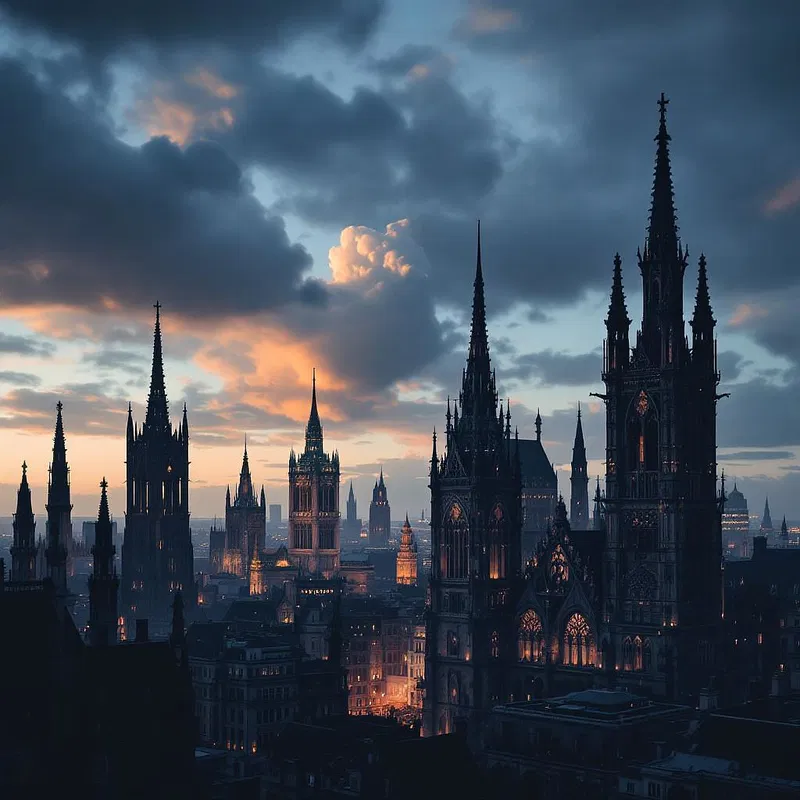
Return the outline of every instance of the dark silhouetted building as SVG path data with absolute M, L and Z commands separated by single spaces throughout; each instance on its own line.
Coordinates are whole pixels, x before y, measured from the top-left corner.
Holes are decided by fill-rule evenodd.
M 180 590 L 190 608 L 196 603 L 193 550 L 189 520 L 189 427 L 185 403 L 182 422 L 175 431 L 170 421 L 165 385 L 160 317 L 160 305 L 156 303 L 152 372 L 145 420 L 141 428 L 135 425 L 130 404 L 128 409 L 126 471 L 127 509 L 122 555 L 121 608 L 128 625 L 137 618 L 150 618 L 156 628 L 164 627 L 169 620 L 172 597 Z
M 498 397 L 489 355 L 479 228 L 470 343 L 460 396 L 451 415 L 448 404 L 443 457 L 439 457 L 434 436 L 430 475 L 432 559 L 427 637 L 425 705 L 423 727 L 427 734 L 449 734 L 464 721 L 469 721 L 472 734 L 477 735 L 492 706 L 508 697 L 508 665 L 516 660 L 516 632 L 514 622 L 514 591 L 521 564 L 521 474 L 518 453 L 511 430 L 510 413 L 505 415 Z
M 382 468 L 380 476 L 375 483 L 369 511 L 369 546 L 374 547 L 388 547 L 391 530 L 391 514 L 387 489 L 384 479 Z
M 323 431 L 317 407 L 316 382 L 314 373 L 312 384 L 312 398 L 310 415 L 306 430 L 305 451 L 297 457 L 292 449 L 289 461 L 289 556 L 300 568 L 302 573 L 332 577 L 338 572 L 340 559 L 339 522 L 339 485 L 340 473 L 338 452 L 324 453 Z
M 68 593 L 67 578 L 71 570 L 72 532 L 69 469 L 66 458 L 66 448 L 62 414 L 62 404 L 59 400 L 57 404 L 57 413 L 52 460 L 49 472 L 47 503 L 46 544 L 45 554 L 47 567 L 47 576 L 53 583 L 59 595 L 66 598 Z
M 35 520 L 32 508 L 31 493 L 27 478 L 27 465 L 23 461 L 21 482 L 18 492 L 16 510 L 13 521 L 13 543 L 11 549 L 12 564 L 11 569 L 11 581 L 20 582 L 34 581 L 36 577 L 36 561 L 37 549 L 35 537 Z
M 226 535 L 223 560 L 223 572 L 247 578 L 253 561 L 264 550 L 266 533 L 266 500 L 264 486 L 261 487 L 260 504 L 256 497 L 250 470 L 246 442 L 238 486 L 232 503 L 229 487 L 226 494 L 226 514 L 225 531 Z
M 520 439 L 518 445 L 522 476 L 522 503 L 523 525 L 522 544 L 523 564 L 529 560 L 538 542 L 546 533 L 553 521 L 558 494 L 558 485 L 556 473 L 544 449 L 542 438 L 542 420 L 538 410 L 535 425 L 536 439 Z
M 722 531 L 724 552 L 729 555 L 748 558 L 750 541 L 749 534 L 750 521 L 747 500 L 734 483 L 734 487 L 726 499 L 722 519 Z
M 765 506 L 759 531 L 762 536 L 769 537 L 774 534 L 774 527 L 771 518 L 768 497 L 765 500 Z
M 570 510 L 570 524 L 573 530 L 585 530 L 589 528 L 588 469 L 586 451 L 582 426 L 580 404 L 578 405 L 578 413 L 571 465 L 571 472 L 570 481 L 571 487 Z
M 112 528 L 107 495 L 107 483 L 104 477 L 101 483 L 101 494 L 98 517 L 95 527 L 95 541 L 92 547 L 93 569 L 89 582 L 90 613 L 89 618 L 89 636 L 92 646 L 97 647 L 116 643 L 118 628 L 118 597 L 119 581 L 115 566 L 115 548 L 113 544 Z
M 346 517 L 342 524 L 342 540 L 351 543 L 360 542 L 360 538 L 362 526 L 362 520 L 357 517 L 357 502 L 354 493 L 353 484 L 351 480 L 346 507 Z

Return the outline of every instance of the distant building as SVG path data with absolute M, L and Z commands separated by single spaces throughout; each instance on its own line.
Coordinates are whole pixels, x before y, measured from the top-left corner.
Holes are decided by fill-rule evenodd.
M 534 440 L 520 439 L 518 450 L 521 464 L 522 482 L 522 510 L 523 516 L 522 539 L 522 551 L 523 563 L 527 563 L 532 556 L 537 543 L 545 536 L 553 520 L 558 496 L 558 484 L 555 471 L 544 449 L 542 441 L 542 419 L 537 411 L 535 427 L 537 436 Z
M 727 497 L 722 518 L 723 549 L 726 554 L 747 558 L 749 554 L 749 513 L 747 500 L 734 483 L 734 488 Z
M 382 469 L 379 477 L 375 484 L 369 512 L 369 543 L 371 547 L 384 547 L 388 546 L 391 527 L 391 515 L 387 492 Z
M 316 380 L 314 375 L 312 383 L 312 397 L 311 408 L 305 434 L 305 451 L 297 457 L 292 449 L 289 461 L 289 555 L 292 561 L 300 567 L 302 573 L 330 578 L 338 573 L 340 558 L 340 537 L 339 488 L 340 470 L 338 453 L 326 454 L 324 450 L 323 431 L 317 407 Z
M 763 515 L 759 530 L 759 534 L 768 538 L 774 534 L 774 530 L 769 505 L 768 497 L 765 498 L 765 506 Z
M 396 582 L 401 585 L 415 586 L 417 582 L 418 556 L 416 543 L 414 540 L 413 532 L 408 519 L 407 515 L 401 531 L 401 538 L 400 549 L 397 554 L 396 567 Z
M 36 569 L 37 549 L 35 537 L 35 518 L 32 510 L 31 493 L 27 478 L 27 465 L 23 461 L 21 482 L 18 492 L 16 510 L 13 521 L 13 543 L 11 549 L 12 564 L 11 569 L 11 580 L 18 582 L 27 582 L 36 580 Z
M 346 507 L 346 517 L 342 525 L 342 540 L 351 543 L 360 542 L 362 526 L 362 520 L 357 517 L 357 502 L 354 493 L 353 484 L 351 480 Z
M 246 578 L 249 574 L 251 565 L 265 547 L 266 526 L 266 504 L 265 491 L 262 484 L 259 503 L 256 497 L 250 470 L 246 442 L 239 481 L 234 498 L 232 503 L 229 487 L 226 494 L 225 546 L 223 557 L 223 571 Z
M 225 545 L 226 533 L 224 529 L 217 528 L 215 520 L 210 530 L 209 539 L 209 552 L 210 570 L 211 574 L 215 574 L 223 572 L 223 568 Z
M 88 552 L 95 543 L 95 530 L 96 522 L 92 521 L 84 521 L 82 524 L 82 531 L 81 529 L 84 549 Z M 118 537 L 118 532 L 117 523 L 114 519 L 111 523 L 112 535 L 112 541 L 117 543 Z
M 269 504 L 269 523 L 271 527 L 275 528 L 281 525 L 282 519 L 282 506 L 279 504 Z
M 578 412 L 571 467 L 571 499 L 570 522 L 572 530 L 582 531 L 589 528 L 589 510 L 587 460 L 581 417 L 580 403 L 578 405 Z

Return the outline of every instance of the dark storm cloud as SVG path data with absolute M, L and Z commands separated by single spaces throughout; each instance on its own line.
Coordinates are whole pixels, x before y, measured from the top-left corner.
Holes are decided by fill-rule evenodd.
M 33 356 L 41 358 L 49 358 L 55 353 L 55 346 L 36 337 L 9 334 L 0 332 L 0 354 L 13 354 L 25 356 Z
M 6 11 L 11 20 L 38 31 L 43 31 L 58 39 L 74 42 L 93 54 L 104 55 L 137 44 L 168 48 L 217 45 L 239 49 L 258 50 L 268 46 L 280 46 L 301 33 L 319 32 L 331 35 L 349 46 L 360 46 L 373 30 L 383 10 L 383 0 L 229 0 L 222 2 L 215 0 L 121 0 L 109 3 L 93 0 L 1 0 L 0 11 Z
M 145 374 L 148 364 L 148 357 L 141 353 L 114 349 L 102 349 L 95 352 L 87 353 L 82 357 L 82 361 L 104 370 L 122 369 L 128 375 L 135 374 L 140 375 Z
M 795 453 L 788 451 L 739 451 L 731 453 L 718 454 L 717 461 L 736 461 L 740 462 L 757 461 L 786 460 L 795 458 Z
M 155 286 L 162 300 L 183 313 L 251 312 L 310 299 L 303 289 L 303 274 L 312 259 L 301 246 L 290 244 L 281 218 L 267 217 L 236 166 L 218 146 L 202 142 L 182 150 L 164 139 L 153 139 L 138 149 L 121 143 L 100 121 L 85 114 L 59 92 L 40 84 L 18 64 L 8 60 L 0 62 L 0 100 L 5 110 L 0 133 L 0 256 L 3 267 L 0 284 L 5 304 L 57 302 L 99 308 L 105 298 L 117 299 L 129 306 L 152 304 Z M 312 302 L 323 299 L 318 291 Z
M 600 351 L 576 355 L 550 350 L 540 352 L 523 354 L 513 359 L 511 368 L 504 370 L 503 374 L 505 379 L 533 380 L 538 386 L 582 386 L 598 383 L 602 362 Z
M 717 357 L 718 367 L 722 377 L 722 382 L 727 383 L 737 380 L 744 368 L 753 362 L 744 359 L 740 354 L 731 351 L 725 351 L 718 353 Z
M 495 191 L 485 222 L 487 262 L 498 271 L 506 296 L 544 296 L 568 302 L 585 288 L 609 286 L 612 257 L 618 249 L 623 256 L 626 282 L 639 281 L 633 257 L 646 223 L 657 120 L 655 101 L 662 90 L 673 99 L 669 114 L 677 205 L 683 234 L 695 257 L 704 249 L 708 255 L 712 298 L 734 289 L 785 285 L 796 280 L 794 241 L 797 209 L 784 202 L 782 211 L 764 213 L 771 197 L 800 174 L 795 138 L 800 118 L 795 92 L 800 72 L 795 33 L 800 19 L 800 6 L 788 0 L 771 5 L 769 14 L 746 0 L 657 4 L 628 1 L 607 8 L 586 2 L 534 3 L 523 0 L 471 2 L 471 13 L 456 32 L 477 52 L 508 57 L 510 63 L 529 57 L 533 91 L 529 99 L 531 129 L 559 132 L 557 136 L 539 137 Z M 469 253 L 469 223 L 424 214 L 421 240 L 433 262 L 447 266 L 452 277 Z M 692 289 L 695 266 L 686 276 Z

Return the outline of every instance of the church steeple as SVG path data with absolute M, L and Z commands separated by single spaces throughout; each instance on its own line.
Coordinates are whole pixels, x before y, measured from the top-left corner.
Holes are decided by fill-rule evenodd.
M 104 476 L 100 484 L 101 495 L 97 520 L 95 524 L 95 543 L 92 548 L 93 562 L 93 570 L 89 580 L 90 608 L 90 618 L 89 622 L 90 642 L 94 647 L 105 646 L 116 642 L 117 635 L 118 606 L 117 597 L 119 582 L 114 564 L 115 549 L 113 543 L 113 530 L 107 495 L 107 482 Z
M 48 576 L 52 579 L 58 593 L 67 596 L 67 579 L 69 551 L 72 543 L 70 490 L 69 481 L 69 469 L 66 458 L 66 448 L 62 412 L 63 406 L 60 400 L 57 404 L 57 415 L 54 438 L 53 453 L 50 469 L 46 509 L 48 514 L 46 559 L 48 570 Z
M 163 359 L 162 338 L 160 320 L 160 311 L 161 305 L 157 302 L 154 306 L 156 310 L 151 378 L 145 422 L 145 426 L 147 429 L 169 432 L 169 422 L 168 403 L 166 394 Z
M 473 291 L 471 333 L 467 364 L 463 379 L 461 403 L 461 419 L 472 416 L 475 421 L 491 412 L 495 417 L 497 401 L 489 354 L 485 301 L 484 282 L 482 270 L 481 241 L 480 221 L 478 223 L 476 269 Z
M 658 132 L 655 138 L 657 148 L 649 223 L 646 248 L 650 256 L 658 259 L 674 261 L 680 259 L 677 219 L 674 201 L 674 190 L 671 172 L 669 145 L 671 138 L 667 131 L 666 118 L 666 108 L 669 102 L 662 91 L 658 102 L 660 119 Z
M 694 363 L 714 368 L 714 330 L 716 323 L 713 315 L 708 284 L 706 261 L 705 254 L 701 254 L 698 265 L 698 280 L 694 310 L 692 319 L 690 323 L 693 334 L 693 346 L 692 355 Z
M 26 582 L 36 580 L 36 559 L 35 518 L 32 510 L 31 493 L 27 477 L 27 464 L 23 461 L 21 483 L 18 491 L 16 511 L 13 521 L 13 544 L 11 548 L 12 565 L 11 570 L 11 581 Z
M 588 528 L 588 483 L 587 460 L 581 416 L 580 402 L 578 406 L 576 429 L 571 466 L 571 507 L 570 519 L 572 530 L 584 530 Z
M 611 292 L 608 312 L 606 320 L 607 337 L 604 369 L 608 371 L 623 368 L 628 364 L 630 350 L 629 339 L 629 330 L 631 322 L 627 310 L 622 278 L 622 261 L 618 252 L 614 259 L 614 266 Z
M 257 505 L 249 464 L 246 439 L 245 437 L 242 467 L 241 467 L 239 483 L 236 492 L 234 503 L 237 507 L 246 505 L 251 506 Z
M 323 431 L 317 407 L 316 382 L 316 370 L 314 369 L 312 373 L 312 395 L 311 408 L 308 422 L 306 428 L 306 452 L 323 454 Z
M 764 511 L 760 527 L 760 532 L 763 534 L 768 534 L 773 532 L 774 530 L 770 512 L 768 497 L 765 500 L 765 504 Z

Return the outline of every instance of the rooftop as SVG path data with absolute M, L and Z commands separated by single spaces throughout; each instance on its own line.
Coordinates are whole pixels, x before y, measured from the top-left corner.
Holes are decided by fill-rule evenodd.
M 559 718 L 598 725 L 618 725 L 629 724 L 649 718 L 690 710 L 682 706 L 663 703 L 654 703 L 647 699 L 623 690 L 591 689 L 571 693 L 562 697 L 533 701 L 525 701 L 496 706 L 493 713 L 522 717 Z

